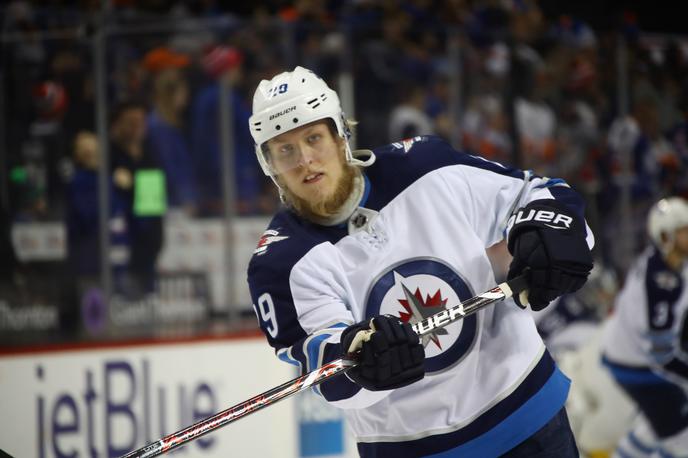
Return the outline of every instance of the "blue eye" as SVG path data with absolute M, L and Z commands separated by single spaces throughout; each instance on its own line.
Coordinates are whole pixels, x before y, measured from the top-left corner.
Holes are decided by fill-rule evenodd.
M 287 156 L 293 154 L 294 150 L 292 146 L 290 145 L 285 145 L 278 149 L 278 151 L 279 155 L 283 156 Z

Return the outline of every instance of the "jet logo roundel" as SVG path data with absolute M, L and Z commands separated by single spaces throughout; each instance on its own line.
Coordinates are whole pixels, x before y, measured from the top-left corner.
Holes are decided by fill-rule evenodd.
M 444 309 L 452 307 L 473 296 L 472 292 L 464 280 L 449 266 L 436 259 L 417 259 L 396 266 L 388 270 L 375 282 L 366 300 L 366 316 L 370 317 L 380 314 L 387 314 L 398 317 L 403 321 L 413 324 L 426 318 Z M 471 348 L 477 334 L 477 315 L 471 315 L 421 337 L 426 355 L 426 372 L 441 371 L 452 366 L 462 359 Z

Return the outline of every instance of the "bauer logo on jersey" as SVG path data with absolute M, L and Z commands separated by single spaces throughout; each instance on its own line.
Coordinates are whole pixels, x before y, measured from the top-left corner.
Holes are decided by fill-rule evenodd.
M 473 297 L 470 289 L 460 276 L 451 268 L 438 260 L 432 259 L 420 259 L 404 263 L 388 270 L 375 282 L 366 300 L 366 316 L 371 317 L 380 314 L 388 314 L 398 317 L 405 322 L 416 323 L 442 310 L 458 305 L 461 301 Z M 477 333 L 477 319 L 475 315 L 471 315 L 462 320 L 459 320 L 422 337 L 422 341 L 426 355 L 426 371 L 431 372 L 441 371 L 452 366 L 462 359 L 472 346 Z
M 269 245 L 276 242 L 287 239 L 289 236 L 280 236 L 278 230 L 267 229 L 263 234 L 259 240 L 257 245 L 253 253 L 257 255 L 263 255 L 267 250 Z

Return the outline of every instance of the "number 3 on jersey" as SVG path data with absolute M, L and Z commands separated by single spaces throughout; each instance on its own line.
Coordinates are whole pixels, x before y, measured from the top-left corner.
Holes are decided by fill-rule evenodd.
M 273 299 L 269 293 L 263 293 L 258 299 L 258 304 L 254 306 L 259 319 L 261 322 L 261 327 L 268 332 L 271 337 L 274 338 L 278 335 L 278 326 Z

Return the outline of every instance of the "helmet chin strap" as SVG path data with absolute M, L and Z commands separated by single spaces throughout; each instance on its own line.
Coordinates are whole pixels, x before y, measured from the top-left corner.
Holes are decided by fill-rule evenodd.
M 363 149 L 355 150 L 351 153 L 351 158 L 348 163 L 355 166 L 363 167 L 367 167 L 371 165 L 375 162 L 376 158 L 375 154 L 371 150 Z M 366 157 L 367 155 L 367 159 L 361 160 L 360 158 Z

